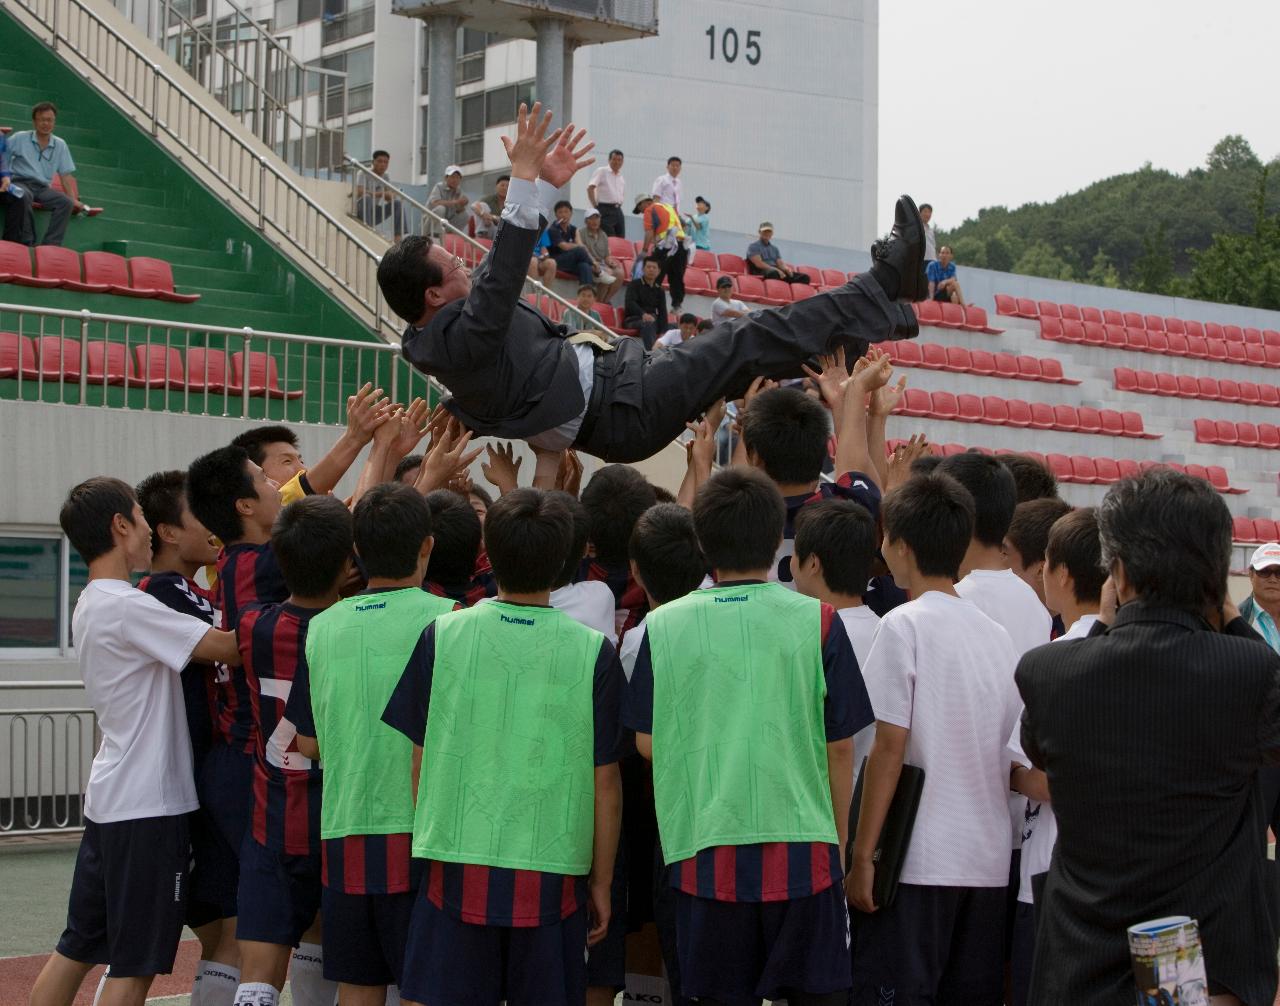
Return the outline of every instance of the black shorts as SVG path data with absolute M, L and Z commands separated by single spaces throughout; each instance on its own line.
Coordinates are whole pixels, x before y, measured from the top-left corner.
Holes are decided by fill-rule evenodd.
M 611 987 L 615 993 L 626 987 L 626 938 L 628 930 L 628 916 L 627 905 L 629 876 L 624 836 L 619 842 L 611 886 L 611 905 L 610 922 L 604 939 L 587 950 L 587 979 L 589 987 Z
M 820 994 L 843 991 L 850 987 L 849 917 L 841 882 L 817 894 L 791 900 L 764 902 L 722 902 L 676 891 L 676 934 L 682 995 L 693 997 L 705 997 L 727 1002 L 783 998 L 789 992 Z
M 253 804 L 253 756 L 224 743 L 213 744 L 204 758 L 197 779 L 197 792 L 201 805 L 199 825 L 193 821 L 192 844 L 195 863 L 192 894 L 204 906 L 211 906 L 224 918 L 236 917 L 239 880 L 239 858 L 242 843 L 251 823 Z
M 69 901 L 67 926 L 57 944 L 58 954 L 84 964 L 108 964 L 114 977 L 139 977 L 171 973 L 182 931 L 186 907 L 189 854 L 188 814 L 98 824 L 87 820 L 76 862 Z
M 237 939 L 296 947 L 300 944 L 302 935 L 310 928 L 320 908 L 321 892 L 321 856 L 319 852 L 307 855 L 292 855 L 269 849 L 257 842 L 250 830 L 244 837 L 240 855 L 239 908 L 236 931 Z
M 938 287 L 932 299 L 938 302 L 951 302 L 951 296 L 949 292 Z
M 900 1006 L 1000 1006 L 1003 1000 L 1006 887 L 977 888 L 945 887 L 900 884 L 893 905 L 870 914 L 854 912 L 853 988 L 852 1006 L 877 1006 L 885 1001 Z
M 239 871 L 238 852 L 228 845 L 207 810 L 202 808 L 189 815 L 189 826 L 191 853 L 191 871 L 185 923 L 193 929 L 218 920 L 235 917 L 237 909 L 236 897 Z
M 1031 974 L 1034 957 L 1036 931 L 1035 914 L 1035 905 L 1028 903 L 1018 902 L 1013 925 L 1011 975 L 1013 1006 L 1028 1006 Z
M 582 1006 L 587 988 L 586 963 L 587 912 L 585 906 L 557 923 L 534 927 L 499 927 L 465 923 L 436 906 L 422 893 L 416 898 L 405 956 L 404 976 L 400 989 L 402 999 L 438 1006 L 496 1006 L 504 998 L 508 1006 Z
M 394 894 L 348 894 L 325 887 L 322 893 L 321 909 L 324 921 L 322 941 L 324 977 L 330 981 L 367 986 L 401 985 L 406 947 L 413 909 L 417 898 L 416 889 Z

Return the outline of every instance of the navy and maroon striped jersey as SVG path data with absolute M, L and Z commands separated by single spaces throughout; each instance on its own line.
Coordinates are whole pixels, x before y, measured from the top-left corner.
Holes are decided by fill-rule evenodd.
M 836 844 L 796 842 L 710 847 L 670 866 L 670 885 L 689 894 L 721 901 L 759 902 L 796 899 L 818 893 L 839 882 L 843 876 L 840 850 Z M 843 623 L 831 605 L 821 605 L 822 656 L 826 689 L 824 701 L 824 724 L 827 743 L 849 738 L 875 720 L 858 663 Z M 638 733 L 653 733 L 653 672 L 650 642 L 647 634 L 641 643 L 626 694 L 623 724 Z M 720 585 L 731 586 L 759 581 L 736 581 Z
M 464 922 L 492 926 L 530 927 L 554 923 L 572 914 L 587 901 L 587 876 L 570 876 L 547 872 L 430 860 L 422 891 L 432 904 Z M 382 716 L 384 722 L 403 733 L 418 747 L 423 746 L 429 709 L 435 650 L 435 624 L 425 630 Z M 625 680 L 613 643 L 603 640 L 594 669 L 593 709 L 594 721 L 594 766 L 610 765 L 618 760 L 620 702 Z M 511 716 L 519 716 L 519 710 L 512 710 Z
M 248 606 L 283 602 L 290 595 L 282 573 L 269 543 L 256 545 L 242 543 L 225 548 L 217 563 L 217 605 L 222 611 L 222 629 L 236 632 L 241 614 Z M 249 753 L 255 752 L 255 722 L 244 668 L 229 668 L 220 665 L 217 669 L 217 705 L 214 738 Z
M 352 895 L 396 894 L 415 890 L 420 884 L 424 861 L 411 859 L 412 833 L 399 833 L 387 835 L 358 835 L 322 840 L 322 884 L 329 889 Z
M 478 572 L 467 582 L 447 584 L 428 579 L 423 585 L 425 590 L 434 595 L 451 599 L 464 608 L 472 607 L 479 601 L 497 596 L 497 582 L 490 570 Z
M 322 609 L 304 608 L 288 603 L 249 606 L 242 611 L 236 635 L 249 691 L 252 713 L 256 726 L 252 831 L 255 839 L 265 847 L 294 856 L 320 853 L 321 766 L 297 751 L 297 730 L 285 713 L 293 681 L 305 663 L 305 638 L 310 619 Z
M 631 574 L 629 562 L 620 567 L 610 568 L 591 558 L 584 558 L 575 581 L 600 581 L 605 583 L 614 594 L 617 613 L 615 624 L 618 639 L 622 639 L 623 634 L 643 621 L 649 610 L 647 595 Z

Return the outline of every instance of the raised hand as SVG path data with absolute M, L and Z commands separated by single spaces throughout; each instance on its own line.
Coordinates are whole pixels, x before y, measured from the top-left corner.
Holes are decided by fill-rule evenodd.
M 366 444 L 372 439 L 374 432 L 391 418 L 391 403 L 384 398 L 383 388 L 374 389 L 372 382 L 368 382 L 353 396 L 349 396 L 347 402 L 347 431 L 359 444 Z
M 421 398 L 415 398 L 401 417 L 400 425 L 396 438 L 391 444 L 390 453 L 398 458 L 403 458 L 412 452 L 427 433 L 424 423 L 427 413 L 427 403 Z
M 904 395 L 907 382 L 907 378 L 904 374 L 896 384 L 888 384 L 878 389 L 871 394 L 869 411 L 872 416 L 888 416 L 893 410 Z
M 520 178 L 532 182 L 538 178 L 548 154 L 560 139 L 563 130 L 557 129 L 548 134 L 552 117 L 551 111 L 543 113 L 541 103 L 536 101 L 531 111 L 522 103 L 518 111 L 516 135 L 514 140 L 504 134 L 502 141 L 511 164 L 511 173 L 514 178 Z
M 887 477 L 884 489 L 885 493 L 906 481 L 911 477 L 911 465 L 917 458 L 929 453 L 931 447 L 923 434 L 914 434 L 906 444 L 899 445 L 890 456 L 887 465 Z
M 574 135 L 574 125 L 570 122 L 560 133 L 557 143 L 547 154 L 541 168 L 540 177 L 554 187 L 559 188 L 568 182 L 577 171 L 594 163 L 594 158 L 585 156 L 594 148 L 594 142 L 588 142 L 583 145 L 586 135 L 586 129 L 580 129 Z
M 469 453 L 464 453 L 473 435 L 454 419 L 450 421 L 442 433 L 434 437 L 415 482 L 415 488 L 424 495 L 447 485 L 461 469 L 465 469 L 482 453 L 479 448 Z
M 481 471 L 484 477 L 498 489 L 500 495 L 505 495 L 518 487 L 518 474 L 523 458 L 515 459 L 513 446 L 509 444 L 500 444 L 496 446 L 490 445 L 486 448 L 487 460 L 481 464 Z
M 568 449 L 562 454 L 556 478 L 556 488 L 575 497 L 579 495 L 584 466 L 575 451 Z
M 750 406 L 751 403 L 758 394 L 778 387 L 778 383 L 772 380 L 762 377 L 758 377 L 752 381 L 743 398 L 743 406 L 739 411 L 740 413 Z
M 839 346 L 833 354 L 824 354 L 819 357 L 820 370 L 815 370 L 805 363 L 802 368 L 805 374 L 815 382 L 828 406 L 834 409 L 843 401 L 844 392 L 843 387 L 849 376 L 846 366 L 845 347 Z

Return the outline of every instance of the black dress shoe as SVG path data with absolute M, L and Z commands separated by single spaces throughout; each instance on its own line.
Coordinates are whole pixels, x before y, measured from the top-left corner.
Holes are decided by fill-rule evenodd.
M 924 226 L 914 201 L 905 194 L 897 202 L 895 210 L 895 223 L 889 237 L 872 244 L 871 252 L 875 265 L 887 267 L 896 275 L 898 289 L 890 295 L 899 301 L 916 302 L 927 299 L 928 286 L 924 264 Z

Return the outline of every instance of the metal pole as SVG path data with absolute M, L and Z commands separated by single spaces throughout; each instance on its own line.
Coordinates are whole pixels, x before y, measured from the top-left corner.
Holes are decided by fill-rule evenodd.
M 153 101 L 151 120 L 151 133 L 154 138 L 158 135 L 158 118 L 160 99 L 160 93 L 161 71 L 159 64 L 154 63 L 150 64 L 153 74 L 153 87 L 152 89 Z
M 81 312 L 80 333 L 80 347 L 79 351 L 80 363 L 80 392 L 79 403 L 83 405 L 87 404 L 88 368 L 88 362 L 87 355 L 90 311 L 84 308 Z
M 457 35 L 460 19 L 454 15 L 440 15 L 426 20 L 428 31 L 428 46 L 429 108 L 427 128 L 428 161 L 427 166 L 428 184 L 432 185 L 443 180 L 446 167 L 454 160 L 456 70 L 457 58 Z
M 265 231 L 265 215 L 267 163 L 265 157 L 259 157 L 259 172 L 258 227 L 259 231 Z

